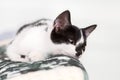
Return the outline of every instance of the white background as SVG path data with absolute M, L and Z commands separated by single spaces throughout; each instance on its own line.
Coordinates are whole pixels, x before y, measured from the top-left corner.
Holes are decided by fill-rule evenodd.
M 120 80 L 120 35 L 120 27 L 120 0 L 0 0 L 0 37 L 6 37 L 2 34 L 5 33 L 9 34 L 9 32 L 16 32 L 18 28 L 24 24 L 37 20 L 41 18 L 48 18 L 53 19 L 62 12 L 67 9 L 71 11 L 72 19 L 72 23 L 77 26 L 81 28 L 88 26 L 92 24 L 96 24 L 98 25 L 95 31 L 90 35 L 88 39 L 87 48 L 85 52 L 81 58 L 81 61 L 86 68 L 88 72 L 90 79 L 91 80 Z

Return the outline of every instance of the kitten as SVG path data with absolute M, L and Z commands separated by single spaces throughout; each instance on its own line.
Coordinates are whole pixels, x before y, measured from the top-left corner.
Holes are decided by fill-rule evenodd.
M 85 50 L 86 42 L 87 38 L 92 31 L 96 28 L 96 25 L 92 25 L 88 27 L 85 28 L 81 28 L 81 29 L 74 25 L 72 25 L 71 20 L 70 12 L 67 10 L 61 13 L 61 14 L 57 16 L 53 23 L 49 21 L 50 20 L 44 19 L 42 19 L 37 21 L 33 23 L 27 24 L 20 28 L 17 33 L 15 39 L 8 45 L 6 53 L 9 58 L 13 61 L 30 62 L 41 60 L 43 60 L 50 56 L 51 55 L 63 54 L 66 55 L 78 58 Z M 49 22 L 51 23 L 49 24 L 48 24 Z M 52 26 L 51 24 L 52 23 Z

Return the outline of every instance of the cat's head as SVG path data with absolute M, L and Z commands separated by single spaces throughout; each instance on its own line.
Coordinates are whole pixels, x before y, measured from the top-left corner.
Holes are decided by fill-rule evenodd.
M 57 44 L 61 44 L 65 43 L 66 44 L 70 44 L 74 45 L 76 53 L 75 52 L 75 56 L 79 57 L 85 50 L 87 38 L 90 34 L 96 27 L 98 25 L 93 24 L 95 25 L 91 25 L 85 28 L 80 28 L 74 25 L 72 25 L 71 20 L 70 12 L 67 10 L 65 11 L 59 15 L 57 17 L 54 21 L 53 26 L 54 28 L 51 33 L 51 39 L 53 42 L 53 43 Z

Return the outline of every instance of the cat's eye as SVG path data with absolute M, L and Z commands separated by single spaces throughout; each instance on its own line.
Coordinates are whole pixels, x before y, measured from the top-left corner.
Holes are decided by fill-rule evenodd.
M 74 44 L 74 41 L 70 39 L 69 38 L 69 42 L 72 44 Z

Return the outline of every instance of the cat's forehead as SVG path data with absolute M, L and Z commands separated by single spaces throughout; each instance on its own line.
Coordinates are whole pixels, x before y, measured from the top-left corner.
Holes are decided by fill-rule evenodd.
M 81 30 L 77 27 L 73 25 L 70 25 L 72 26 L 68 28 L 70 29 L 66 30 L 71 34 L 67 34 L 72 36 L 77 40 L 81 38 Z
M 79 45 L 82 44 L 80 45 L 84 44 L 85 40 L 84 33 L 82 29 L 82 28 L 77 27 L 72 25 L 70 29 L 70 26 L 68 30 L 69 34 L 65 34 L 70 37 L 67 38 L 71 38 L 75 43 L 75 45 Z

